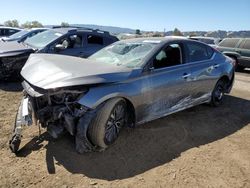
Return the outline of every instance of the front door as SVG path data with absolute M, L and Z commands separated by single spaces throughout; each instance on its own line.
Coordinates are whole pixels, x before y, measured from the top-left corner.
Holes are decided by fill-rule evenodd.
M 187 64 L 183 64 L 183 49 L 181 44 L 176 43 L 170 44 L 165 47 L 158 53 L 156 55 L 152 63 L 153 64 L 152 69 L 145 77 L 143 80 L 143 92 L 142 96 L 145 103 L 144 107 L 141 113 L 141 117 L 138 117 L 139 121 L 147 121 L 155 119 L 161 116 L 166 115 L 171 113 L 185 108 L 189 105 L 191 88 L 190 87 L 190 74 L 191 72 L 189 67 Z
M 81 57 L 81 55 L 83 52 L 83 36 L 80 34 L 71 34 L 66 36 L 62 38 L 61 38 L 50 47 L 49 53 L 53 53 L 57 54 L 68 55 L 72 56 Z M 61 45 L 61 48 L 59 49 L 58 50 L 57 45 Z

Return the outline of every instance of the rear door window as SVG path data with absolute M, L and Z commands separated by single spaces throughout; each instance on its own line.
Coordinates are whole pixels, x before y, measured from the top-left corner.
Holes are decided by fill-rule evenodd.
M 105 37 L 104 40 L 105 45 L 108 45 L 113 43 L 114 41 L 115 43 L 115 40 L 111 38 L 107 37 Z
M 197 43 L 190 42 L 186 44 L 187 50 L 187 54 L 189 62 L 191 62 L 202 61 L 207 60 L 211 58 L 214 52 L 212 48 L 208 46 L 198 43 Z
M 99 36 L 93 35 L 89 34 L 91 35 L 87 35 L 87 42 L 88 44 L 103 45 L 104 43 L 103 42 L 103 38 Z
M 225 47 L 234 48 L 240 40 L 241 39 L 223 39 L 225 40 L 221 40 L 223 41 L 219 43 L 219 46 Z
M 16 33 L 17 31 L 18 30 L 9 29 L 8 31 L 8 35 L 11 35 Z

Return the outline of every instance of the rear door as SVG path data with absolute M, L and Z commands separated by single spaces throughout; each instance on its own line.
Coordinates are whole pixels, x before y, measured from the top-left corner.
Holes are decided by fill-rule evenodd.
M 199 101 L 196 102 L 200 102 L 204 99 L 205 100 L 208 98 L 212 91 L 220 74 L 220 62 L 215 61 L 214 59 L 215 53 L 213 49 L 209 46 L 201 43 L 189 41 L 185 43 L 185 49 L 187 60 L 186 64 L 187 63 L 191 69 L 191 75 L 190 79 L 192 80 L 191 88 L 192 86 L 192 98 Z M 200 99 L 201 101 L 198 100 Z
M 245 39 L 241 44 L 239 47 L 239 49 L 237 49 L 238 52 L 241 56 L 239 60 L 239 64 L 245 67 L 250 67 L 250 39 Z

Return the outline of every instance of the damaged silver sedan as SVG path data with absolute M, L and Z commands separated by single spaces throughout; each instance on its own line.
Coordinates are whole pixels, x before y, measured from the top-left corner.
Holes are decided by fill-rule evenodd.
M 9 143 L 12 151 L 17 152 L 20 144 L 23 126 L 35 124 L 47 129 L 51 136 L 56 138 L 66 131 L 75 136 L 76 148 L 77 152 L 81 153 L 106 149 L 117 139 L 121 129 L 125 126 L 131 127 L 204 103 L 209 103 L 213 106 L 219 106 L 223 99 L 224 93 L 229 93 L 232 87 L 234 79 L 234 61 L 204 43 L 181 38 L 167 37 L 165 38 L 145 38 L 122 41 L 117 42 L 99 51 L 87 59 L 66 56 L 43 54 L 32 54 L 20 73 L 24 79 L 23 85 L 24 91 L 24 96 L 18 111 L 12 138 Z

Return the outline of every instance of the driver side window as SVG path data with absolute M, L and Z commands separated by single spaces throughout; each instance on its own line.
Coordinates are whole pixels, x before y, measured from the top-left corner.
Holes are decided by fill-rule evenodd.
M 182 55 L 181 48 L 179 44 L 170 44 L 159 52 L 156 56 L 153 62 L 153 65 L 155 69 L 163 68 L 172 66 L 181 64 L 182 62 Z

